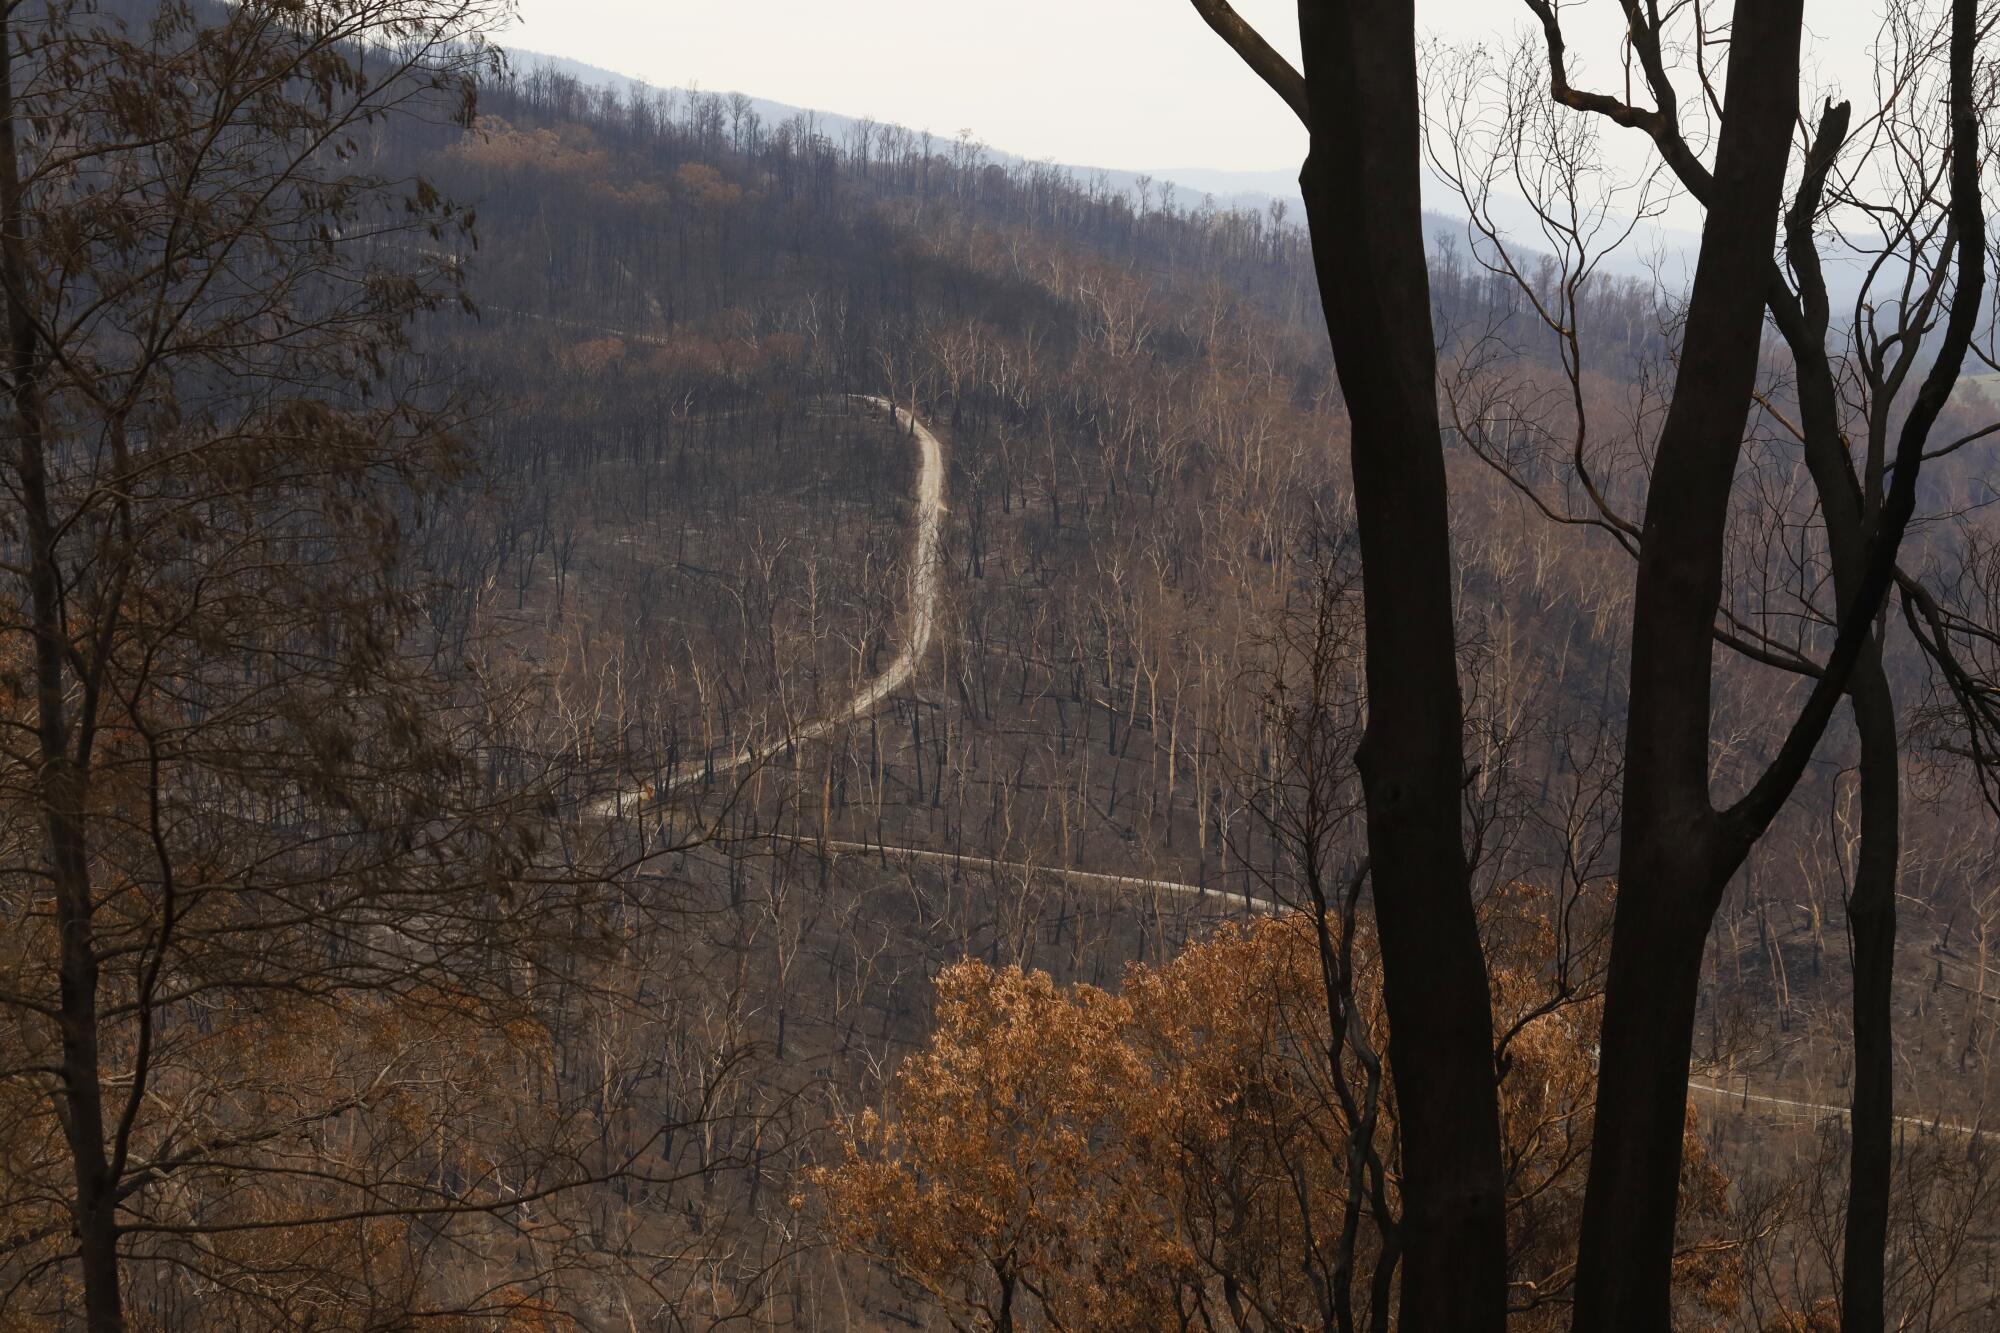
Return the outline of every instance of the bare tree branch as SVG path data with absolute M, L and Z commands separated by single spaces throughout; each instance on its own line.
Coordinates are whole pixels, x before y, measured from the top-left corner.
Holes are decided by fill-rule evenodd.
M 1303 76 L 1224 0 L 1192 0 L 1195 9 L 1209 25 L 1243 60 L 1246 64 L 1284 100 L 1303 124 L 1310 125 L 1306 84 Z

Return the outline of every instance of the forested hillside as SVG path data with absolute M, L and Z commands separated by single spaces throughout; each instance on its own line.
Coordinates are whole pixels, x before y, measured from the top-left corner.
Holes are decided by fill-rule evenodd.
M 274 455 L 263 443 L 199 466 L 219 500 L 165 486 L 135 548 L 81 472 L 63 472 L 102 551 L 153 550 L 175 572 L 140 607 L 92 818 L 109 827 L 101 1055 L 111 1156 L 80 1168 L 73 1105 L 46 1091 L 65 999 L 40 963 L 66 926 L 21 850 L 5 887 L 0 1103 L 0 1328 L 68 1327 L 86 1308 L 77 1180 L 97 1180 L 129 1327 L 922 1328 L 1385 1328 L 1394 1316 L 1402 1154 L 1356 751 L 1367 709 L 1349 433 L 1307 234 L 1291 218 L 1192 207 L 866 121 L 829 140 L 808 117 L 768 125 L 741 98 L 609 94 L 553 73 L 506 72 L 446 45 L 477 106 L 419 79 L 395 112 L 342 122 L 340 169 L 390 183 L 365 228 L 308 188 L 291 223 L 356 260 L 296 274 L 300 307 L 394 299 L 296 364 L 250 357 L 284 430 L 296 532 L 238 497 Z M 1510 1328 L 1566 1325 L 1588 1154 L 1616 865 L 1637 514 L 1681 351 L 1686 292 L 1582 271 L 1590 258 L 1436 234 L 1431 255 L 1465 727 L 1464 829 L 1491 983 L 1508 1207 Z M 1983 1125 L 1996 1083 L 2000 855 L 1988 747 L 2000 596 L 1986 397 L 1964 385 L 1944 409 L 1920 527 L 1903 553 L 1913 631 L 1884 652 L 1903 740 L 1889 1300 L 1911 1329 L 1976 1329 L 2000 1321 L 2000 1185 Z M 1720 905 L 1703 960 L 1672 1291 L 1680 1327 L 1818 1331 L 1834 1324 L 1854 1045 L 1848 901 L 1861 829 L 1860 742 L 1844 711 Z M 1770 341 L 1732 517 L 1715 661 L 1714 783 L 1737 792 L 1764 770 L 1835 639 L 1830 560 L 1809 475 L 1788 453 L 1800 400 L 1791 361 Z M 132 431 L 237 430 L 232 355 L 205 349 L 171 370 Z M 294 427 L 285 391 L 337 360 L 356 403 L 394 389 L 370 436 Z M 20 601 L 10 602 L 4 706 L 24 748 L 36 699 Z M 239 679 L 204 657 L 268 606 L 285 607 Z M 10 837 L 36 847 L 35 758 L 8 758 Z M 127 593 L 78 573 L 80 642 Z M 81 420 L 118 393 L 66 387 Z
M 831 143 L 805 122 L 763 126 L 717 97 L 615 102 L 557 77 L 486 90 L 479 133 L 443 149 L 435 174 L 449 194 L 480 200 L 476 332 L 452 321 L 452 352 L 506 404 L 485 430 L 493 478 L 514 477 L 510 542 L 484 575 L 537 646 L 552 635 L 598 723 L 651 759 L 667 837 L 710 811 L 729 841 L 691 854 L 675 875 L 731 883 L 732 911 L 764 914 L 721 933 L 744 980 L 728 1029 L 770 1063 L 743 1083 L 804 1094 L 797 1062 L 812 1064 L 831 1110 L 877 1102 L 879 1077 L 925 1028 L 932 975 L 960 956 L 1115 988 L 1124 964 L 1168 961 L 1236 898 L 1191 899 L 1182 887 L 1301 905 L 1362 863 L 1352 778 L 1329 775 L 1310 830 L 1287 812 L 1287 731 L 1302 687 L 1331 750 L 1358 734 L 1358 646 L 1343 430 L 1303 233 L 1276 218 L 1175 210 L 883 127 Z M 1616 740 L 1630 567 L 1611 534 L 1550 523 L 1515 482 L 1557 474 L 1534 454 L 1564 391 L 1563 349 L 1535 319 L 1520 285 L 1447 243 L 1433 259 L 1436 317 L 1450 365 L 1448 417 L 1487 444 L 1506 392 L 1514 475 L 1465 448 L 1452 455 L 1463 667 L 1471 721 L 1467 794 L 1482 897 L 1540 894 L 1565 931 L 1542 984 L 1587 1004 L 1615 840 Z M 1844 1096 L 1846 954 L 1839 902 L 1856 824 L 1850 741 L 1834 741 L 1723 909 L 1704 987 L 1699 1115 L 1713 1158 L 1758 1208 L 1725 1322 L 1752 1324 L 1815 1299 L 1807 1242 L 1835 1148 L 1814 1129 Z M 1974 1124 L 1985 1101 L 1991 1034 L 1981 1014 L 1993 831 L 1921 659 L 1905 651 L 1892 669 L 1935 746 L 1913 748 L 1901 1007 L 1913 1020 L 1898 1088 L 1919 1119 Z M 937 644 L 912 682 L 874 713 L 764 763 L 685 782 L 685 768 L 839 710 L 906 633 L 915 452 L 846 395 L 906 403 L 945 437 L 949 473 Z M 1587 393 L 1643 421 L 1670 368 L 1677 294 L 1601 278 L 1575 294 Z M 1810 645 L 1780 578 L 1798 497 L 1743 496 L 1736 614 L 1778 642 Z M 1799 687 L 1763 663 L 1722 655 L 1723 773 L 1751 773 L 1768 754 L 1771 693 Z M 1914 1171 L 1906 1208 L 1947 1209 L 1955 1245 L 1987 1233 L 1985 1173 Z M 876 1288 L 865 1275 L 829 1286 L 821 1250 L 792 1258 L 810 1324 Z M 1939 478 L 1975 515 L 1925 538 L 1942 559 L 1980 558 L 1978 466 Z M 1948 1299 L 1982 1309 L 1988 1284 L 1959 1266 Z M 785 1164 L 767 1196 L 817 1206 Z M 1556 289 L 1558 260 L 1528 255 L 1529 286 Z M 1940 1129 L 1933 1151 L 1955 1164 L 1967 1142 Z M 1953 408 L 1967 430 L 1984 424 L 1976 394 Z M 1628 501 L 1642 482 L 1628 471 L 1606 480 Z

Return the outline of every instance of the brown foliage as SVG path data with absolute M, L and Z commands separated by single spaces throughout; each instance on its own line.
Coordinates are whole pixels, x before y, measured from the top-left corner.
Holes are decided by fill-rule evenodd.
M 1117 994 L 1082 985 L 1063 989 L 1044 974 L 963 961 L 938 977 L 937 1032 L 895 1075 L 890 1116 L 867 1110 L 845 1128 L 844 1161 L 813 1173 L 824 1227 L 839 1246 L 881 1261 L 959 1320 L 983 1327 L 1156 1329 L 1203 1319 L 1234 1328 L 1325 1326 L 1335 1283 L 1376 1267 L 1383 1235 L 1364 1225 L 1360 1259 L 1343 1274 L 1334 1245 L 1345 1209 L 1371 1204 L 1350 1194 L 1349 1120 L 1329 1080 L 1328 1009 L 1317 934 L 1306 914 L 1288 913 L 1220 931 L 1162 966 L 1133 965 Z M 1502 1088 L 1503 1148 L 1508 1180 L 1514 1328 L 1554 1328 L 1564 1322 L 1591 1121 L 1593 1004 L 1546 1006 L 1542 983 L 1528 969 L 1496 970 L 1497 1022 L 1525 1021 L 1508 1042 Z M 1737 1274 L 1729 1246 L 1691 1243 L 1677 1259 L 1676 1291 L 1685 1327 L 1707 1327 L 1736 1308 Z M 1681 1219 L 1684 1236 L 1717 1235 L 1728 1182 L 1707 1159 L 1690 1111 Z M 1379 1050 L 1385 1028 L 1372 940 L 1356 940 L 1356 1010 Z M 1394 1104 L 1373 1129 L 1395 1208 L 1397 1127 Z

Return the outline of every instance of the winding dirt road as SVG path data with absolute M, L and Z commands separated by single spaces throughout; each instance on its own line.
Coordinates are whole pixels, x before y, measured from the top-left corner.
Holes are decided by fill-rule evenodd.
M 671 792 L 710 775 L 727 773 L 769 758 L 797 744 L 819 739 L 851 721 L 865 716 L 912 679 L 935 635 L 940 543 L 945 506 L 942 445 L 919 417 L 879 395 L 849 396 L 890 412 L 899 426 L 909 431 L 920 451 L 920 467 L 916 495 L 918 514 L 909 572 L 908 633 L 888 667 L 864 685 L 844 707 L 783 736 L 758 744 L 747 743 L 727 756 L 681 764 L 665 785 Z M 1142 891 L 1211 900 L 1255 913 L 1269 912 L 1273 905 L 1240 894 L 1187 883 L 1110 874 L 904 846 L 799 838 L 794 840 L 842 853 L 1050 874 L 1078 884 L 1114 891 Z M 1846 1106 L 1792 1100 L 1691 1078 L 1689 1093 L 1821 1116 L 1849 1114 Z M 635 812 L 664 794 L 658 785 L 648 784 L 603 798 L 591 810 L 602 817 Z M 1920 1116 L 1898 1115 L 1894 1122 L 1927 1132 L 1979 1138 L 1995 1132 L 1984 1128 Z M 663 340 L 510 310 L 523 317 L 655 342 Z
M 915 847 L 840 840 L 785 837 L 785 841 L 847 855 L 878 857 L 890 860 L 1046 874 L 1088 887 L 1123 893 L 1140 892 L 1188 897 L 1261 915 L 1276 910 L 1271 902 L 1224 890 L 1211 889 L 1191 883 L 1119 875 Z M 1745 1109 L 1753 1106 L 1818 1118 L 1849 1115 L 1848 1106 L 1791 1099 L 1720 1084 L 1696 1077 L 1689 1080 L 1688 1093 Z M 1921 1115 L 1894 1115 L 1893 1123 L 1925 1134 L 1980 1138 L 1996 1133 L 1993 1129 Z
M 666 791 L 676 790 L 712 775 L 724 774 L 761 762 L 796 745 L 822 738 L 847 722 L 870 714 L 881 702 L 910 681 L 929 648 L 935 632 L 940 543 L 944 513 L 944 469 L 941 443 L 930 429 L 912 413 L 881 396 L 856 394 L 849 397 L 889 411 L 900 428 L 908 430 L 919 447 L 920 465 L 916 491 L 917 521 L 910 562 L 907 631 L 901 646 L 886 668 L 862 687 L 845 707 L 762 744 L 746 742 L 728 755 L 680 764 L 663 786 Z M 660 784 L 647 784 L 606 797 L 591 808 L 593 814 L 615 816 L 641 809 L 664 793 Z

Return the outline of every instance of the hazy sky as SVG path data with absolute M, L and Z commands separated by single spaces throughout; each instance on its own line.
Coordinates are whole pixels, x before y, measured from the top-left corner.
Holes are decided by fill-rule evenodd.
M 742 92 L 816 109 L 887 120 L 952 136 L 965 127 L 995 149 L 1079 165 L 1140 169 L 1191 167 L 1238 170 L 1291 170 L 1304 154 L 1304 135 L 1283 105 L 1212 35 L 1185 0 L 636 0 L 520 0 L 521 23 L 505 39 L 511 44 L 581 60 L 660 84 Z M 1852 75 L 1874 29 L 1875 0 L 1806 0 L 1816 63 L 1826 76 Z M 1418 0 L 1419 27 L 1456 38 L 1503 37 L 1522 28 L 1528 11 L 1513 0 Z M 1615 3 L 1592 0 L 1568 19 L 1574 51 L 1592 67 L 1616 73 Z M 1296 55 L 1296 0 L 1237 0 L 1237 9 L 1289 55 Z

